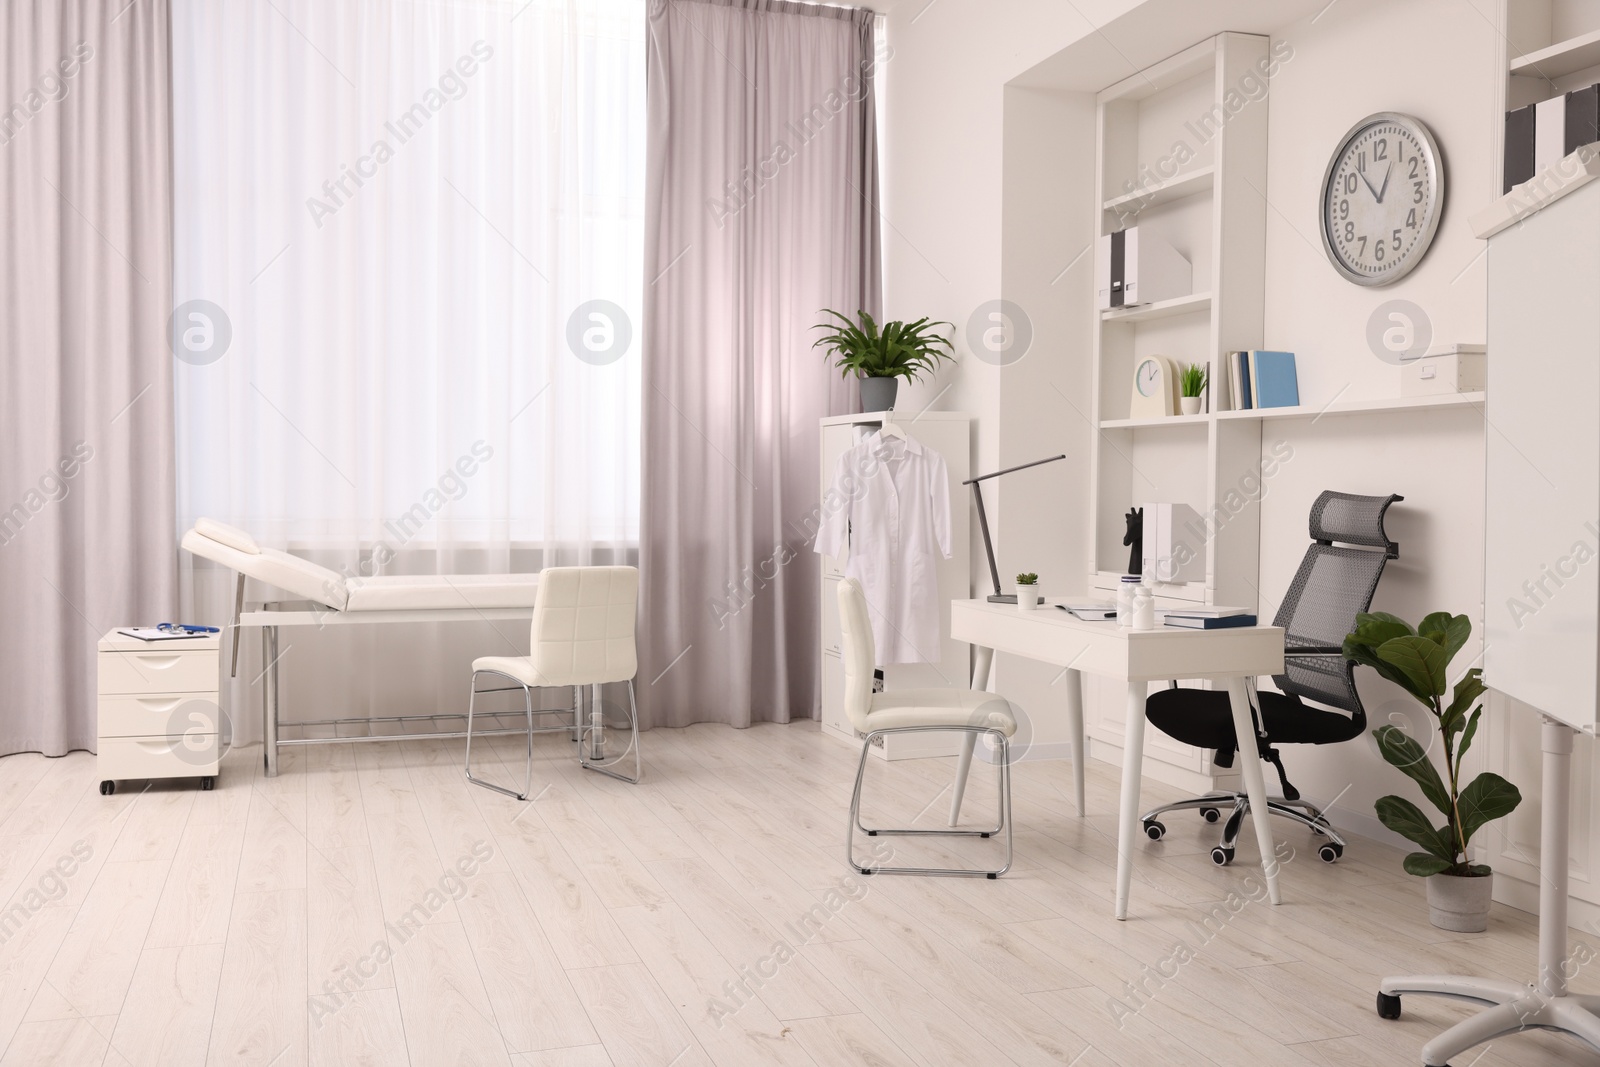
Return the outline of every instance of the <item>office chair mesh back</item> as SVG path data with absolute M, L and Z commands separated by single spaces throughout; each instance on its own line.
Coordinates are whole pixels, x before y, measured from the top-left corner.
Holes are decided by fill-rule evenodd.
M 1397 546 L 1387 538 L 1383 525 L 1386 511 L 1400 496 L 1372 497 L 1325 491 L 1315 500 L 1310 516 L 1310 533 L 1315 542 L 1308 549 L 1273 623 L 1285 629 L 1286 659 L 1284 673 L 1273 678 L 1282 692 L 1349 712 L 1364 723 L 1364 711 L 1354 684 L 1353 665 L 1336 652 L 1316 654 L 1316 650 L 1337 649 L 1354 626 L 1356 615 L 1368 609 L 1387 560 L 1397 554 Z

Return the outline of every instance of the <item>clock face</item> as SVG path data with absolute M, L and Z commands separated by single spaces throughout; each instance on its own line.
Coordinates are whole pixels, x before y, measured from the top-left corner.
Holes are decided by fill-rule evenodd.
M 1141 395 L 1147 397 L 1155 396 L 1160 388 L 1161 371 L 1158 362 L 1152 359 L 1146 359 L 1137 368 L 1135 381 L 1136 387 Z
M 1443 203 L 1444 174 L 1436 143 L 1424 124 L 1403 114 L 1384 112 L 1364 118 L 1346 134 L 1330 160 L 1322 188 L 1321 227 L 1324 247 L 1336 270 L 1357 284 L 1379 286 L 1392 283 L 1411 271 L 1423 257 L 1435 233 Z

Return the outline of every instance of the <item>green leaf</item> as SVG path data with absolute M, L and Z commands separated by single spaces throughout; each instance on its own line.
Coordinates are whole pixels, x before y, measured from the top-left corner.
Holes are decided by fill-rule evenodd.
M 1418 845 L 1426 852 L 1443 860 L 1449 865 L 1454 865 L 1455 853 L 1445 832 L 1433 827 L 1420 810 L 1408 800 L 1394 795 L 1388 795 L 1378 799 L 1375 804 L 1376 812 L 1383 825 Z
M 1453 699 L 1443 715 L 1441 725 L 1453 735 L 1465 724 L 1465 716 L 1486 690 L 1481 677 L 1482 673 L 1481 668 L 1472 668 L 1455 684 Z
M 1465 730 L 1456 748 L 1457 770 L 1458 776 L 1460 764 L 1469 749 L 1478 727 L 1482 712 L 1481 707 L 1474 711 L 1466 725 Z
M 1432 636 L 1436 634 L 1442 635 L 1434 639 L 1446 650 L 1446 660 L 1453 658 L 1470 637 L 1471 631 L 1470 620 L 1464 615 L 1451 615 L 1447 612 L 1436 612 L 1428 614 L 1417 627 L 1417 634 Z
M 1454 812 L 1449 794 L 1436 768 L 1421 745 L 1397 726 L 1387 725 L 1375 731 L 1373 735 L 1377 741 L 1380 753 L 1387 762 L 1399 769 L 1418 784 L 1427 800 L 1432 803 L 1448 820 Z
M 954 330 L 953 324 L 924 317 L 912 322 L 890 321 L 879 325 L 866 311 L 857 311 L 858 323 L 832 309 L 823 309 L 823 314 L 835 320 L 819 323 L 813 328 L 830 331 L 813 343 L 812 348 L 822 347 L 834 360 L 833 365 L 846 377 L 902 377 L 915 381 L 923 371 L 935 371 L 941 361 L 955 359 L 952 340 L 938 331 L 942 326 Z
M 1379 659 L 1374 649 L 1357 641 L 1355 634 L 1345 637 L 1342 647 L 1342 655 L 1357 664 L 1371 667 L 1382 677 L 1398 686 L 1412 695 L 1431 709 L 1431 702 L 1411 692 L 1409 680 L 1403 672 L 1396 667 Z
M 1472 836 L 1484 823 L 1509 815 L 1520 803 L 1522 798 L 1518 788 L 1497 773 L 1483 772 L 1461 792 L 1459 800 L 1462 836 L 1464 841 L 1470 842 Z
M 1441 645 L 1426 637 L 1412 635 L 1393 638 L 1383 643 L 1376 651 L 1379 659 L 1397 668 L 1411 683 L 1405 687 L 1416 697 L 1436 697 L 1445 693 L 1448 659 Z
M 1361 643 L 1376 647 L 1393 638 L 1418 633 L 1406 621 L 1392 614 L 1384 612 L 1358 613 L 1356 621 L 1356 628 L 1352 635 Z
M 1455 865 L 1450 862 L 1427 853 L 1415 852 L 1407 855 L 1404 860 L 1403 867 L 1406 873 L 1420 877 L 1426 877 L 1442 873 L 1451 869 Z

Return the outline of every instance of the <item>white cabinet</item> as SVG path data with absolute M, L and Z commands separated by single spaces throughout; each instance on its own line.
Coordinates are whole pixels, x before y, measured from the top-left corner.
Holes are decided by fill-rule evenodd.
M 97 762 L 102 794 L 112 793 L 118 780 L 187 777 L 200 777 L 202 789 L 212 789 L 220 756 L 219 740 L 221 715 L 219 701 L 220 635 L 210 634 L 150 643 L 112 631 L 100 640 L 98 647 L 98 735 Z
M 952 558 L 938 561 L 940 628 L 940 659 L 932 663 L 883 666 L 885 690 L 968 686 L 970 682 L 970 646 L 950 638 L 949 602 L 971 596 L 969 489 L 960 483 L 971 477 L 971 416 L 957 412 L 929 412 L 894 419 L 912 438 L 943 456 L 947 467 L 952 518 Z M 821 569 L 821 721 L 823 733 L 859 746 L 860 741 L 845 715 L 843 705 L 843 676 L 838 609 L 838 581 L 843 577 L 846 558 L 824 557 Z M 826 497 L 839 457 L 855 443 L 882 427 L 883 412 L 823 418 L 821 425 L 819 500 L 826 508 Z M 913 758 L 955 754 L 960 740 L 951 734 L 919 734 L 883 738 L 873 752 L 886 759 Z

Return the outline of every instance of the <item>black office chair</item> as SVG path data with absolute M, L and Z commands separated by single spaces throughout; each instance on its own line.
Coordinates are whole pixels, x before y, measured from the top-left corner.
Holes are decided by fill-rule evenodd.
M 1353 679 L 1354 662 L 1342 657 L 1343 638 L 1355 628 L 1356 614 L 1367 611 L 1387 561 L 1398 557 L 1398 547 L 1384 532 L 1385 511 L 1403 496 L 1361 496 L 1325 491 L 1314 502 L 1310 516 L 1310 545 L 1273 623 L 1285 629 L 1285 673 L 1273 678 L 1281 692 L 1259 692 L 1249 685 L 1261 756 L 1276 768 L 1284 795 L 1269 799 L 1270 813 L 1292 819 L 1328 840 L 1317 850 L 1324 862 L 1336 862 L 1346 844 L 1317 807 L 1303 799 L 1287 778 L 1277 744 L 1338 744 L 1360 736 L 1366 730 L 1366 715 Z M 1232 767 L 1238 744 L 1227 692 L 1174 687 L 1149 696 L 1146 706 L 1147 721 L 1178 741 L 1216 750 L 1216 766 Z M 1217 823 L 1224 808 L 1231 808 L 1221 843 L 1211 851 L 1212 861 L 1222 867 L 1233 861 L 1238 833 L 1250 804 L 1244 792 L 1218 792 L 1158 807 L 1143 816 L 1143 827 L 1150 840 L 1160 840 L 1166 832 L 1158 817 L 1168 811 L 1198 809 L 1208 822 Z M 1307 699 L 1339 710 L 1331 711 L 1309 705 Z

